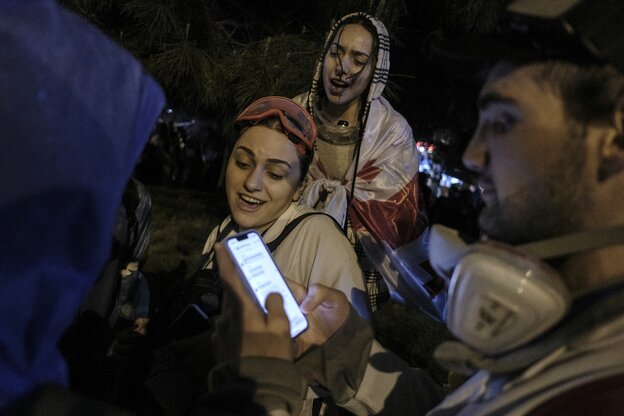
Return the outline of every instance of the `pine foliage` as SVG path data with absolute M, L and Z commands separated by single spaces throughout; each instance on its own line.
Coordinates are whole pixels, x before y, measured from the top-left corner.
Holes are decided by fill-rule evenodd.
M 278 34 L 273 36 L 268 36 L 263 39 L 245 44 L 238 48 L 221 63 L 226 71 L 225 83 L 232 87 L 230 91 L 231 97 L 239 111 L 253 100 L 262 96 L 273 95 L 293 96 L 306 90 L 309 86 L 313 71 L 322 43 L 314 40 L 291 34 Z
M 57 0 L 99 27 L 135 55 L 164 88 L 170 106 L 189 114 L 195 114 L 220 120 L 225 137 L 230 132 L 232 116 L 257 97 L 272 94 L 293 96 L 308 89 L 316 62 L 329 29 L 338 18 L 350 12 L 363 11 L 379 17 L 388 28 L 393 46 L 391 54 L 393 63 L 384 95 L 394 103 L 416 100 L 422 102 L 428 97 L 407 95 L 403 85 L 416 82 L 426 85 L 419 67 L 398 69 L 400 54 L 422 55 L 422 40 L 429 34 L 440 30 L 449 33 L 484 33 L 496 30 L 498 17 L 506 0 L 322 0 L 302 2 L 286 0 Z M 436 119 L 426 111 L 417 111 L 416 124 L 423 125 L 417 114 Z
M 161 50 L 146 58 L 144 63 L 147 69 L 157 79 L 168 93 L 169 100 L 178 103 L 191 110 L 207 110 L 216 109 L 219 105 L 222 92 L 220 88 L 219 76 L 219 68 L 215 65 L 213 57 L 203 49 L 198 47 L 192 41 L 183 40 L 177 43 L 165 44 Z
M 353 11 L 364 11 L 377 16 L 384 21 L 391 33 L 406 12 L 405 0 L 354 0 L 296 3 L 274 0 L 263 2 L 230 2 L 226 4 L 217 0 L 59 0 L 62 4 L 82 15 L 110 35 L 141 60 L 149 72 L 161 83 L 171 104 L 192 112 L 226 115 L 241 109 L 255 98 L 271 94 L 292 96 L 307 89 L 327 31 L 338 17 Z
M 448 13 L 443 14 L 443 20 L 447 27 L 450 31 L 461 34 L 482 34 L 494 32 L 498 30 L 499 18 L 504 9 L 505 0 L 444 0 L 444 8 Z

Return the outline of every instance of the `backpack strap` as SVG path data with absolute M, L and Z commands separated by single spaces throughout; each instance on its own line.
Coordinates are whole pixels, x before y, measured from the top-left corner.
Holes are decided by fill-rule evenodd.
M 214 249 L 207 252 L 202 254 L 196 265 L 185 277 L 184 281 L 188 281 L 192 279 L 197 273 L 208 265 L 214 256 Z M 218 233 L 215 242 L 219 242 L 223 240 L 230 232 L 234 230 L 234 223 L 231 219 Z
M 297 217 L 287 224 L 278 237 L 266 244 L 272 254 L 276 250 L 284 239 L 306 218 L 313 215 L 324 215 L 332 219 L 337 228 L 342 232 L 342 228 L 331 215 L 321 212 L 308 212 Z M 196 265 L 186 276 L 183 282 L 190 282 L 196 274 L 198 272 L 207 266 L 214 256 L 214 250 L 210 250 L 209 252 L 202 254 Z M 218 233 L 215 242 L 221 242 L 228 234 L 234 230 L 234 223 L 231 219 Z
M 270 242 L 266 244 L 272 254 L 276 250 L 281 243 L 290 233 L 295 228 L 300 224 L 302 220 L 310 216 L 315 215 L 324 215 L 332 219 L 338 228 L 342 233 L 342 229 L 339 225 L 334 218 L 327 214 L 322 212 L 309 212 L 301 215 L 297 217 L 287 224 L 279 236 Z
M 211 250 L 206 253 L 203 253 L 195 264 L 185 275 L 183 279 L 177 279 L 170 288 L 163 304 L 164 305 L 163 310 L 167 310 L 172 308 L 174 315 L 181 311 L 175 309 L 180 305 L 175 306 L 180 300 L 184 300 L 188 294 L 192 292 L 193 287 L 197 279 L 198 275 L 214 257 L 214 250 Z M 231 220 L 219 231 L 215 241 L 220 241 L 234 229 L 234 224 Z

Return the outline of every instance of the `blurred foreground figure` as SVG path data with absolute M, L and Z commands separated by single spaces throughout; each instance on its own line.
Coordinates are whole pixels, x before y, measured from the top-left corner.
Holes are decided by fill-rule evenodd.
M 62 388 L 67 382 L 66 366 L 57 348 L 59 338 L 75 316 L 84 297 L 108 258 L 116 210 L 133 168 L 164 104 L 163 92 L 132 56 L 82 19 L 62 9 L 53 1 L 4 1 L 0 6 L 0 119 L 3 149 L 0 153 L 0 236 L 0 385 L 0 412 L 20 414 L 96 414 L 88 402 L 77 400 Z
M 435 357 L 448 368 L 472 376 L 443 400 L 426 375 L 404 363 L 376 343 L 369 328 L 353 312 L 344 295 L 323 286 L 312 286 L 301 305 L 312 326 L 297 339 L 292 362 L 288 353 L 288 331 L 284 330 L 282 354 L 261 348 L 260 332 L 273 333 L 275 345 L 284 316 L 278 297 L 273 298 L 266 319 L 254 309 L 224 250 L 217 251 L 221 275 L 229 290 L 227 296 L 240 302 L 241 307 L 230 306 L 232 321 L 243 325 L 242 336 L 231 330 L 232 339 L 239 343 L 238 366 L 248 368 L 252 358 L 258 375 L 271 371 L 276 383 L 256 397 L 276 413 L 287 408 L 286 386 L 279 383 L 279 371 L 301 374 L 308 384 L 324 385 L 338 403 L 357 414 L 418 415 L 613 415 L 622 413 L 621 397 L 624 393 L 624 155 L 624 30 L 621 24 L 624 3 L 617 0 L 519 0 L 508 6 L 516 32 L 472 43 L 456 49 L 457 53 L 493 63 L 478 99 L 479 123 L 462 159 L 467 166 L 477 172 L 485 206 L 479 218 L 483 241 L 468 246 L 454 231 L 434 226 L 430 235 L 430 261 L 439 273 L 447 277 L 448 300 L 445 309 L 445 322 L 458 340 L 440 345 Z M 290 364 L 290 370 L 257 362 L 260 355 Z

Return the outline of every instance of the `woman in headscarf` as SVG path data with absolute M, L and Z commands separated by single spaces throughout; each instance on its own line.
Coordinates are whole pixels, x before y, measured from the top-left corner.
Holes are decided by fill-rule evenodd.
M 385 26 L 376 18 L 365 13 L 360 12 L 346 15 L 337 22 L 329 33 L 325 46 L 316 66 L 310 91 L 295 97 L 295 101 L 303 104 L 314 117 L 320 132 L 315 145 L 315 156 L 308 175 L 302 201 L 310 206 L 330 214 L 342 225 L 355 248 L 364 273 L 372 310 L 390 297 L 381 275 L 395 283 L 398 273 L 390 262 L 390 257 L 396 257 L 397 249 L 417 240 L 428 225 L 418 185 L 418 154 L 410 126 L 382 95 L 389 72 L 389 38 Z

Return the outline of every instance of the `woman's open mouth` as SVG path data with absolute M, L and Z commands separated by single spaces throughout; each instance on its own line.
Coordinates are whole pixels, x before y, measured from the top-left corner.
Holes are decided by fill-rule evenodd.
M 331 84 L 337 88 L 346 88 L 350 86 L 350 84 L 346 82 L 345 82 L 335 79 L 330 80 Z
M 239 199 L 244 203 L 244 205 L 255 208 L 260 206 L 265 203 L 264 202 L 264 201 L 245 195 L 239 195 Z
M 330 81 L 329 92 L 333 95 L 339 95 L 344 92 L 344 90 L 350 87 L 350 83 L 338 80 L 339 79 L 331 79 Z

